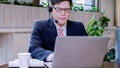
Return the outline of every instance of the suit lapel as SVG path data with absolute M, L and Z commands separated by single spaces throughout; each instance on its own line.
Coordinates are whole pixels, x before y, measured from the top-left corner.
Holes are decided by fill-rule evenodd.
M 57 33 L 55 25 L 53 22 L 53 18 L 50 18 L 49 25 L 48 23 L 50 32 L 51 39 L 54 39 L 54 41 L 57 35 Z
M 70 36 L 74 34 L 70 31 L 72 31 L 72 26 L 70 21 L 67 21 L 67 36 Z

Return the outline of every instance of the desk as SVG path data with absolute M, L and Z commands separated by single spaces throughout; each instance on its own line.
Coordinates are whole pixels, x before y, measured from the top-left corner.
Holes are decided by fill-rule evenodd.
M 115 65 L 115 63 L 113 62 L 104 62 L 104 68 L 116 68 Z
M 0 68 L 19 68 L 17 67 L 8 67 L 8 64 L 3 64 L 5 65 L 0 66 Z M 28 67 L 31 68 L 49 68 L 46 66 L 44 67 Z
M 106 62 L 104 62 L 104 68 L 118 68 L 114 66 L 114 63 L 110 62 L 112 63 Z M 3 64 L 5 65 L 0 66 L 0 68 L 8 68 L 8 64 Z M 29 67 L 32 68 L 49 68 L 46 66 L 44 67 Z M 12 66 L 12 68 L 13 68 L 13 67 Z M 15 67 L 14 66 L 14 68 L 15 68 Z M 16 68 L 17 68 L 17 67 L 16 66 Z
M 0 68 L 8 68 L 8 64 L 3 64 L 5 65 L 0 66 Z

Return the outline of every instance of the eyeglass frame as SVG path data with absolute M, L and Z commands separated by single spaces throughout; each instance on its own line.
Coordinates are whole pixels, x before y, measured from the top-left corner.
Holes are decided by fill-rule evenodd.
M 71 8 L 65 8 L 55 7 L 51 7 L 54 8 L 56 12 L 60 13 L 64 10 L 65 13 L 70 13 L 71 12 Z

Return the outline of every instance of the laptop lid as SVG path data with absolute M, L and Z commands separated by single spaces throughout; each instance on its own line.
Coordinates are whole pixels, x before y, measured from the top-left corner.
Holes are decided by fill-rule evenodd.
M 56 40 L 54 54 L 54 59 L 53 63 L 52 68 L 97 68 L 101 67 L 103 60 L 105 54 L 107 50 L 108 40 L 109 42 L 109 37 L 102 37 L 104 36 L 97 37 L 81 36 L 67 36 L 65 37 L 57 37 Z

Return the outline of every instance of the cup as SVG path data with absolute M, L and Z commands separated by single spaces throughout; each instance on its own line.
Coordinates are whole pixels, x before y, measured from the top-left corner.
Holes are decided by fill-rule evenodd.
M 17 54 L 19 61 L 19 67 L 22 68 L 29 68 L 29 63 L 30 55 L 32 54 L 28 53 L 19 53 Z

